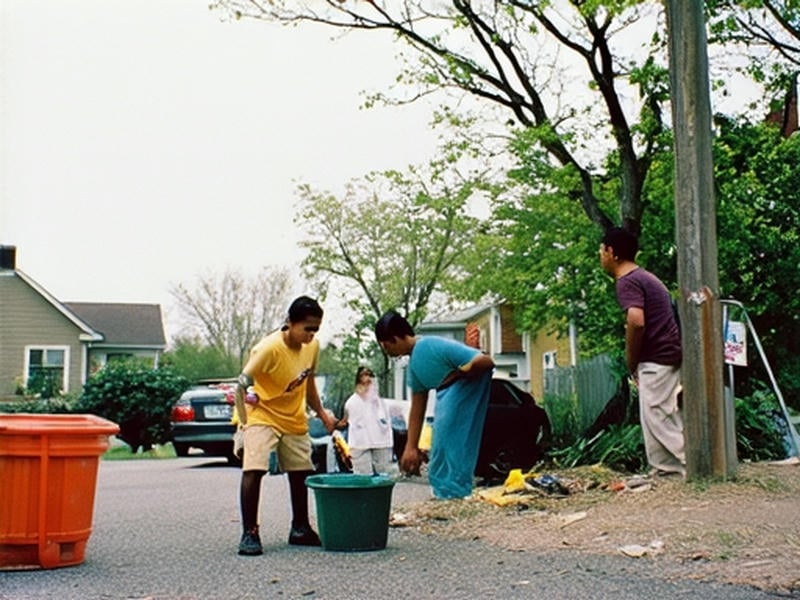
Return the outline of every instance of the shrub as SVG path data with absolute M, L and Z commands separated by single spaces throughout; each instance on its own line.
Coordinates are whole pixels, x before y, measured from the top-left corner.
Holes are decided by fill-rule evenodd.
M 28 379 L 24 392 L 25 394 L 45 399 L 56 398 L 60 396 L 62 383 L 61 374 L 57 372 L 41 369 L 33 372 Z
M 78 396 L 74 394 L 67 394 L 52 398 L 44 398 L 28 397 L 20 401 L 0 403 L 0 412 L 13 413 L 56 414 L 66 414 L 76 412 L 76 406 L 78 402 Z
M 189 380 L 167 367 L 155 369 L 147 367 L 136 361 L 112 362 L 94 375 L 85 385 L 75 411 L 92 413 L 115 422 L 120 426 L 119 438 L 129 445 L 135 454 L 139 448 L 150 450 L 154 444 L 162 444 L 169 441 L 171 408 L 174 402 L 190 385 Z
M 614 470 L 625 472 L 638 472 L 643 470 L 647 467 L 647 463 L 642 434 L 640 424 L 614 424 L 600 431 L 589 438 L 581 437 L 573 444 L 561 450 L 551 452 L 550 457 L 559 467 L 570 468 L 580 465 L 602 464 Z
M 788 426 L 774 394 L 765 384 L 759 382 L 750 396 L 736 399 L 735 404 L 737 453 L 740 460 L 762 461 L 783 459 L 789 454 L 785 437 L 789 434 Z
M 739 460 L 762 461 L 784 459 L 791 450 L 788 440 L 789 430 L 775 395 L 763 382 L 755 382 L 756 391 L 748 397 L 736 399 L 735 410 L 737 454 Z M 551 451 L 550 456 L 556 465 L 566 468 L 582 465 L 603 464 L 607 467 L 626 472 L 638 472 L 648 467 L 644 448 L 641 426 L 635 423 L 636 411 L 630 411 L 624 423 L 610 425 L 596 432 L 590 432 L 562 449 Z

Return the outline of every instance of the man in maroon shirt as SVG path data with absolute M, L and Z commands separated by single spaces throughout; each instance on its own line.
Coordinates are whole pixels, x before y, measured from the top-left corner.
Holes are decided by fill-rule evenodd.
M 634 263 L 638 247 L 638 239 L 625 229 L 615 227 L 607 230 L 600 245 L 600 263 L 604 270 L 615 279 L 617 300 L 626 315 L 625 341 L 627 368 L 636 381 L 639 393 L 640 417 L 648 461 L 655 475 L 677 474 L 685 476 L 685 460 L 683 426 L 677 399 L 681 387 L 680 382 L 681 347 L 680 330 L 675 317 L 669 292 L 659 278 Z

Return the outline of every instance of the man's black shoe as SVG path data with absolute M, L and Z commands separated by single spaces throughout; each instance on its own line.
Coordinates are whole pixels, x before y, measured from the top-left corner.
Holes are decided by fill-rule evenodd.
M 263 549 L 259 534 L 258 525 L 251 530 L 243 532 L 238 551 L 238 555 L 255 556 L 263 554 Z
M 316 532 L 313 531 L 310 526 L 304 526 L 300 527 L 292 527 L 291 531 L 290 531 L 288 543 L 291 545 L 310 546 L 321 546 L 321 542 Z

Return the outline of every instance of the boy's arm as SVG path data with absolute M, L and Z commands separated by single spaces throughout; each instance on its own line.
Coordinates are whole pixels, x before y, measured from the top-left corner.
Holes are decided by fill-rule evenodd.
M 243 371 L 239 376 L 235 390 L 235 406 L 238 417 L 239 423 L 243 426 L 247 424 L 247 413 L 245 405 L 245 396 L 247 388 L 253 384 L 253 378 Z
M 329 433 L 333 432 L 336 426 L 336 421 L 324 409 L 320 400 L 315 381 L 313 372 L 308 375 L 306 385 L 306 403 L 317 415 L 322 421 Z
M 422 392 L 412 392 L 411 405 L 409 412 L 406 444 L 400 462 L 401 469 L 404 473 L 413 474 L 418 474 L 424 455 L 419 448 L 419 442 L 427 406 L 428 395 L 428 391 Z
M 489 355 L 484 353 L 478 353 L 471 360 L 450 372 L 440 384 L 440 388 L 446 387 L 452 384 L 455 380 L 466 378 L 476 378 L 495 367 L 495 363 Z
M 625 330 L 626 352 L 626 362 L 629 373 L 635 376 L 639 360 L 642 341 L 644 334 L 645 321 L 643 309 L 638 307 L 630 307 L 626 312 L 626 326 Z

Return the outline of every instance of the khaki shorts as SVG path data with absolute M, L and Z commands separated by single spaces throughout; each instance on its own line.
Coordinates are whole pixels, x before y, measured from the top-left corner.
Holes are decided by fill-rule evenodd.
M 279 433 L 271 427 L 263 425 L 246 425 L 243 430 L 244 451 L 242 469 L 246 471 L 256 470 L 267 471 L 269 467 L 269 456 L 274 449 L 277 455 L 281 471 L 308 471 L 314 468 L 311 459 L 311 442 L 308 434 L 297 434 Z

